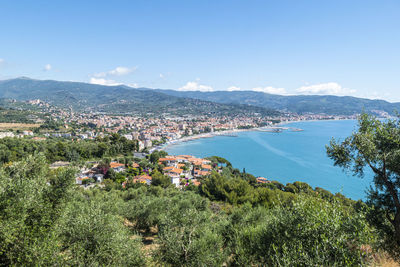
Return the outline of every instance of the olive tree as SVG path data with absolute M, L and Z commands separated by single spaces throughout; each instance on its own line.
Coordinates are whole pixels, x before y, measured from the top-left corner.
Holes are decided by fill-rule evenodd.
M 226 257 L 223 250 L 223 240 L 219 228 L 221 224 L 220 219 L 213 214 L 208 207 L 208 202 L 191 192 L 185 192 L 178 196 L 169 199 L 167 209 L 161 216 L 159 224 L 159 233 L 158 248 L 155 252 L 155 257 L 161 264 L 169 264 L 172 266 L 221 266 Z
M 371 169 L 374 175 L 373 184 L 369 192 L 369 201 L 377 208 L 384 211 L 386 219 L 392 226 L 393 234 L 398 245 L 400 245 L 400 198 L 399 194 L 400 186 L 400 119 L 396 119 L 380 120 L 375 117 L 366 114 L 362 114 L 359 118 L 358 123 L 358 130 L 341 142 L 332 139 L 329 146 L 327 146 L 327 153 L 330 158 L 334 160 L 334 165 L 352 171 L 353 174 L 362 177 L 367 168 Z
M 73 181 L 73 170 L 69 169 L 60 169 L 56 171 L 50 171 L 43 155 L 37 155 L 35 156 L 30 156 L 19 162 L 7 164 L 0 168 L 0 265 L 51 265 L 55 263 L 59 260 L 59 249 L 57 243 L 57 237 L 54 230 L 55 226 L 61 215 L 64 204 L 70 198 L 70 191 Z

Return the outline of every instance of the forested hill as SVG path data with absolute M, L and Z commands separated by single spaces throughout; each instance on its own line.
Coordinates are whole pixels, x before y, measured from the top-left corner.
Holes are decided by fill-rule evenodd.
M 184 97 L 204 100 L 227 104 L 228 103 L 251 105 L 261 107 L 266 107 L 282 111 L 288 111 L 301 114 L 308 113 L 324 113 L 332 115 L 350 115 L 363 112 L 363 110 L 370 113 L 377 111 L 384 111 L 390 114 L 395 114 L 395 110 L 400 111 L 400 103 L 392 103 L 382 100 L 372 100 L 347 96 L 315 95 L 297 95 L 287 96 L 270 94 L 252 91 L 219 91 L 211 92 L 189 91 L 159 90 L 157 91 L 174 96 Z
M 132 88 L 124 85 L 112 86 L 107 86 L 77 82 L 71 82 L 48 80 L 36 80 L 23 77 L 21 78 L 0 81 L 0 98 L 23 100 L 39 99 L 60 107 L 72 107 L 76 110 L 122 113 L 153 114 L 169 113 L 178 115 L 197 114 L 224 115 L 250 115 L 256 113 L 264 115 L 278 115 L 277 110 L 293 112 L 301 114 L 308 113 L 323 113 L 331 115 L 351 115 L 365 111 L 369 113 L 375 113 L 380 110 L 393 115 L 396 111 L 400 111 L 400 103 L 392 103 L 382 100 L 374 100 L 345 96 L 297 95 L 288 96 L 269 94 L 252 91 L 218 91 L 212 92 L 182 91 L 142 88 Z
M 169 113 L 177 115 L 198 114 L 225 115 L 250 115 L 256 113 L 264 115 L 277 115 L 279 112 L 263 107 L 259 107 L 237 104 L 227 104 L 210 102 L 210 101 L 173 96 L 147 88 L 133 88 L 121 85 L 119 86 L 107 86 L 77 82 L 71 82 L 48 80 L 37 80 L 24 77 L 20 78 L 0 81 L 0 98 L 14 99 L 23 101 L 35 99 L 40 99 L 53 105 L 61 107 L 72 107 L 78 111 L 93 111 L 117 113 L 159 114 L 164 113 Z

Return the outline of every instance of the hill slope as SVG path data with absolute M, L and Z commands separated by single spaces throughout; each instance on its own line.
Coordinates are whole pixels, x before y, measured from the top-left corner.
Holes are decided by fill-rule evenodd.
M 275 115 L 280 113 L 273 110 L 262 107 L 258 107 L 245 105 L 216 103 L 208 101 L 175 96 L 169 95 L 152 89 L 142 88 L 133 88 L 125 86 L 106 86 L 77 82 L 69 82 L 49 80 L 35 80 L 27 78 L 19 78 L 15 79 L 0 81 L 0 98 L 4 98 L 20 100 L 41 99 L 53 105 L 66 108 L 71 106 L 75 110 L 79 110 L 118 113 L 134 113 L 145 114 L 149 113 L 156 114 L 166 113 L 177 114 L 200 114 L 229 115 L 250 114 L 259 113 L 263 115 Z
M 394 110 L 400 111 L 400 103 L 392 103 L 382 100 L 374 100 L 345 96 L 341 97 L 337 96 L 303 95 L 284 96 L 252 91 L 232 91 L 234 92 L 224 91 L 206 92 L 192 91 L 157 90 L 160 92 L 174 96 L 193 98 L 227 104 L 228 103 L 251 105 L 261 107 L 268 107 L 274 109 L 293 112 L 301 114 L 308 113 L 324 113 L 332 115 L 350 115 L 364 111 L 371 112 L 375 110 L 379 110 L 394 114 Z

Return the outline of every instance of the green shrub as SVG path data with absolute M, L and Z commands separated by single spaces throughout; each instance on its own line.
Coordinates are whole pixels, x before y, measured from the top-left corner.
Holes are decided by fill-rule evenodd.
M 257 209 L 242 212 L 241 219 L 234 213 L 230 219 L 232 225 L 229 232 L 233 238 L 227 240 L 234 255 L 232 259 L 232 265 L 246 266 L 253 265 L 280 266 L 353 266 L 365 264 L 365 256 L 360 246 L 374 243 L 374 237 L 373 232 L 367 223 L 364 214 L 349 211 L 347 207 L 343 208 L 340 204 L 328 202 L 320 199 L 309 197 L 304 197 L 293 203 L 293 207 L 286 207 L 278 206 L 268 211 Z

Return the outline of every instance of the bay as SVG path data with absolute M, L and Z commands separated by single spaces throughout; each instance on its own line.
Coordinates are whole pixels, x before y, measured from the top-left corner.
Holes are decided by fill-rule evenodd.
M 255 175 L 278 181 L 284 184 L 299 181 L 305 182 L 314 187 L 321 187 L 334 193 L 339 192 L 352 199 L 365 199 L 365 191 L 372 180 L 372 174 L 369 170 L 364 178 L 354 177 L 350 174 L 343 172 L 341 168 L 333 166 L 333 161 L 327 157 L 325 147 L 332 137 L 342 140 L 349 135 L 356 129 L 357 121 L 353 120 L 338 120 L 334 121 L 312 121 L 291 123 L 287 126 L 299 128 L 305 130 L 298 132 L 286 131 L 279 133 L 252 131 L 237 133 L 237 137 L 218 136 L 179 143 L 168 146 L 165 150 L 172 155 L 188 154 L 200 157 L 206 157 L 215 155 L 223 157 L 230 161 L 234 167 Z

